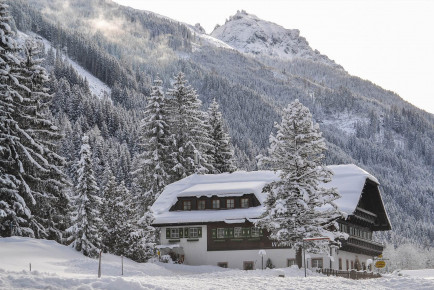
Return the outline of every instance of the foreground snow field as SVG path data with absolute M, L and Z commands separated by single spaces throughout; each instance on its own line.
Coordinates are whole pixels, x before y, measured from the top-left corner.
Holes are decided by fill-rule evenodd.
M 102 278 L 98 279 L 97 274 L 98 261 L 87 258 L 69 247 L 63 246 L 51 241 L 13 237 L 11 238 L 0 238 L 0 289 L 234 289 L 375 289 L 434 289 L 434 270 L 401 271 L 399 276 L 391 274 L 379 279 L 363 280 L 356 281 L 342 278 L 328 277 L 309 272 L 309 277 L 304 279 L 302 270 L 290 268 L 267 270 L 244 271 L 224 269 L 212 266 L 193 266 L 153 263 L 140 264 L 124 258 L 124 276 L 121 276 L 121 260 L 118 256 L 103 254 L 102 263 Z M 31 262 L 32 272 L 28 270 Z M 284 274 L 284 278 L 278 276 Z

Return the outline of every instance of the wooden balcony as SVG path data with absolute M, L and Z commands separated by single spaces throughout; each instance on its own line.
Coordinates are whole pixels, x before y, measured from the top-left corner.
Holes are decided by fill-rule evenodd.
M 348 240 L 342 241 L 342 243 L 341 250 L 355 252 L 353 253 L 363 254 L 371 256 L 377 256 L 381 254 L 382 254 L 384 248 L 382 244 L 369 240 L 368 240 L 354 236 L 349 236 Z

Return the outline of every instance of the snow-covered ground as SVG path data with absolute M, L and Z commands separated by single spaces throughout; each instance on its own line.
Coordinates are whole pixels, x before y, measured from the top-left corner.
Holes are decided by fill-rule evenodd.
M 387 275 L 383 278 L 357 281 L 343 278 L 327 277 L 308 271 L 308 277 L 304 279 L 302 270 L 292 268 L 246 271 L 225 269 L 212 266 L 192 266 L 156 263 L 139 264 L 124 258 L 124 276 L 121 276 L 121 258 L 113 255 L 103 254 L 102 259 L 102 278 L 97 278 L 98 260 L 87 258 L 69 247 L 63 246 L 51 241 L 13 237 L 11 238 L 0 238 L 0 289 L 235 289 L 373 289 L 434 289 L 434 270 L 403 271 L 399 273 Z M 31 262 L 32 272 L 28 270 Z M 282 273 L 286 277 L 279 277 Z
M 66 57 L 67 62 L 71 65 L 82 78 L 86 78 L 88 82 L 91 93 L 99 98 L 106 96 L 104 95 L 110 96 L 111 90 L 107 85 L 85 69 L 76 62 L 68 57 Z M 43 42 L 46 50 L 48 51 L 52 47 L 50 42 L 46 39 L 34 33 L 30 33 L 31 36 Z M 29 37 L 29 35 L 22 32 L 18 32 L 19 41 L 24 42 L 25 39 Z

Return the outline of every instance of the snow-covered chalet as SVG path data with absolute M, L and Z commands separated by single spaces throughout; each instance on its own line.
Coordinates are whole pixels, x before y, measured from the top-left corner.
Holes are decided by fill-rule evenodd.
M 263 204 L 266 198 L 262 190 L 265 185 L 279 178 L 274 171 L 255 171 L 249 172 L 240 171 L 231 173 L 200 175 L 195 174 L 167 186 L 152 207 L 155 217 L 154 226 L 161 228 L 160 247 L 161 254 L 169 253 L 188 265 L 217 265 L 223 267 L 246 269 L 261 269 L 263 261 L 261 254 L 265 254 L 264 261 L 270 259 L 275 267 L 284 267 L 295 265 L 304 266 L 301 252 L 291 248 L 278 247 L 269 239 L 265 230 L 255 227 L 254 222 L 265 210 Z M 335 203 L 341 211 L 347 214 L 346 218 L 338 220 L 340 230 L 349 234 L 349 238 L 343 242 L 340 248 L 330 247 L 330 257 L 307 253 L 305 266 L 340 270 L 365 269 L 368 260 L 382 253 L 383 245 L 372 240 L 373 231 L 391 230 L 391 226 L 385 210 L 379 189 L 379 182 L 375 177 L 353 164 L 328 166 L 334 173 L 333 180 L 323 186 L 337 188 L 341 196 Z

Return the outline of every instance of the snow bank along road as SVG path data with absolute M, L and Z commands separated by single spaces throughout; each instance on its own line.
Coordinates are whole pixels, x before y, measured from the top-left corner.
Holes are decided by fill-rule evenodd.
M 121 257 L 103 253 L 102 264 L 102 278 L 98 279 L 97 274 L 98 261 L 83 256 L 74 250 L 51 241 L 13 237 L 11 238 L 0 238 L 0 289 L 235 289 L 377 289 L 434 289 L 434 270 L 402 271 L 401 276 L 391 274 L 379 279 L 363 280 L 356 281 L 343 278 L 327 277 L 315 273 L 309 272 L 310 277 L 304 278 L 304 272 L 298 269 L 290 268 L 247 271 L 224 269 L 212 266 L 193 266 L 153 263 L 140 264 L 124 258 L 124 276 L 121 276 Z M 29 271 L 29 262 L 32 266 L 32 272 Z M 284 278 L 278 276 L 284 274 Z

